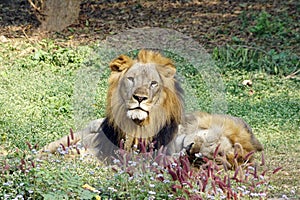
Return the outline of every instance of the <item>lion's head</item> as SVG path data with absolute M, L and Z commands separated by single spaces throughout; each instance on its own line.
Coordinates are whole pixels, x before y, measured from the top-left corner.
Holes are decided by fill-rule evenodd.
M 137 139 L 143 138 L 147 141 L 157 140 L 159 146 L 165 145 L 172 140 L 177 131 L 178 126 L 181 122 L 183 114 L 183 108 L 182 91 L 175 77 L 176 69 L 171 60 L 164 57 L 159 53 L 151 51 L 141 50 L 135 60 L 132 59 L 127 56 L 122 55 L 115 59 L 110 64 L 111 74 L 109 78 L 109 86 L 107 100 L 107 109 L 106 113 L 107 119 L 107 126 L 112 126 L 113 128 L 109 128 L 110 132 L 113 130 L 117 140 L 126 139 L 127 145 L 137 144 Z M 109 132 L 105 133 L 108 137 L 112 137 Z

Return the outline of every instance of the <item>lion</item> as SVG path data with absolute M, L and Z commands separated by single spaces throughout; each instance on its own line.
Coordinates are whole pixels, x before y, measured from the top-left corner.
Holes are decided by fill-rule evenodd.
M 54 153 L 60 145 L 70 145 L 75 144 L 80 141 L 84 147 L 90 151 L 100 160 L 112 156 L 119 147 L 122 142 L 124 149 L 130 150 L 138 147 L 140 141 L 153 144 L 155 149 L 165 147 L 168 155 L 174 155 L 184 150 L 192 160 L 201 155 L 212 160 L 218 147 L 218 156 L 224 158 L 230 165 L 234 165 L 234 160 L 237 156 L 241 163 L 246 161 L 242 159 L 251 152 L 262 151 L 263 147 L 253 134 L 249 125 L 240 118 L 224 115 L 217 115 L 200 112 L 185 114 L 184 107 L 183 91 L 176 77 L 176 68 L 171 59 L 164 57 L 161 53 L 148 50 L 140 50 L 136 59 L 133 59 L 125 55 L 121 55 L 112 61 L 109 65 L 111 72 L 108 81 L 108 86 L 106 110 L 105 118 L 92 121 L 85 129 L 60 139 L 45 146 L 42 150 Z M 239 146 L 239 151 L 236 150 Z
M 197 111 L 186 115 L 184 124 L 180 125 L 178 138 L 180 138 L 177 145 L 177 152 L 182 148 L 188 149 L 189 160 L 195 164 L 203 164 L 203 157 L 220 162 L 230 168 L 234 168 L 242 164 L 247 161 L 251 161 L 253 157 L 252 153 L 263 150 L 263 146 L 254 135 L 251 128 L 243 119 L 227 115 L 215 114 L 211 114 Z M 183 134 L 182 138 L 179 137 Z

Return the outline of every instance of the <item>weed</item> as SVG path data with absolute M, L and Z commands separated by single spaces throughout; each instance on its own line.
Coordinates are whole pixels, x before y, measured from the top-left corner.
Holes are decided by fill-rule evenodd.
M 217 63 L 221 70 L 236 69 L 252 71 L 257 72 L 264 72 L 270 74 L 274 74 L 278 75 L 285 76 L 297 71 L 300 67 L 300 59 L 297 55 L 287 51 L 279 52 L 272 49 L 267 52 L 261 49 L 248 47 L 244 46 L 227 46 L 223 47 L 214 49 L 213 56 L 218 62 Z
M 80 167 L 81 159 L 75 159 L 70 162 L 62 161 L 63 157 L 55 156 L 49 158 L 45 160 L 42 160 L 36 157 L 36 145 L 34 147 L 27 143 L 30 151 L 26 150 L 22 151 L 18 149 L 14 151 L 5 159 L 0 161 L 1 190 L 0 197 L 2 199 L 54 199 L 52 198 L 59 199 L 67 198 L 76 199 L 91 199 L 96 195 L 82 187 L 87 180 L 78 174 L 83 174 L 90 182 L 93 178 L 88 170 Z M 89 162 L 89 167 L 96 170 L 99 167 Z M 101 174 L 104 170 L 99 170 Z
M 103 191 L 111 191 L 109 194 L 103 193 L 110 198 L 146 198 L 144 197 L 160 198 L 191 199 L 228 199 L 255 198 L 267 199 L 268 193 L 273 189 L 270 185 L 270 174 L 275 174 L 282 168 L 277 168 L 273 171 L 269 172 L 264 166 L 265 163 L 263 155 L 261 164 L 247 164 L 237 167 L 234 172 L 226 170 L 227 169 L 217 165 L 214 161 L 206 159 L 206 163 L 198 169 L 191 166 L 187 156 L 181 154 L 176 158 L 171 158 L 165 155 L 162 147 L 158 152 L 151 150 L 145 151 L 146 148 L 143 143 L 140 143 L 140 149 L 138 153 L 134 152 L 130 153 L 120 149 L 115 160 L 116 167 L 114 167 L 116 174 L 114 179 L 110 183 Z M 139 189 L 132 191 L 131 185 L 139 184 Z M 155 186 L 155 191 L 152 190 Z
M 287 22 L 279 18 L 275 18 L 275 19 L 268 13 L 264 11 L 262 12 L 261 12 L 255 21 L 254 25 L 249 29 L 252 33 L 260 37 L 267 37 L 273 35 L 287 36 L 286 35 L 289 29 L 286 29 L 285 25 L 286 27 Z

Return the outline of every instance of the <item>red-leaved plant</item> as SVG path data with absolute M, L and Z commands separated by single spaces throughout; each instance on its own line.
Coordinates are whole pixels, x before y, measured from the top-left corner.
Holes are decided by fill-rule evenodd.
M 263 199 L 267 198 L 268 193 L 270 190 L 270 177 L 265 176 L 269 170 L 265 166 L 265 160 L 263 152 L 262 155 L 261 164 L 245 162 L 243 165 L 237 165 L 237 159 L 235 162 L 234 170 L 228 170 L 226 164 L 219 166 L 215 160 L 210 160 L 206 158 L 202 158 L 205 163 L 199 167 L 194 167 L 190 162 L 188 156 L 181 152 L 177 157 L 166 156 L 166 148 L 161 148 L 157 151 L 152 150 L 153 144 L 146 145 L 145 143 L 140 140 L 138 150 L 133 152 L 128 152 L 123 149 L 123 144 L 121 141 L 120 149 L 114 158 L 116 166 L 112 168 L 117 172 L 122 171 L 132 177 L 137 173 L 141 173 L 153 172 L 159 175 L 155 180 L 162 182 L 171 177 L 173 183 L 170 189 L 173 193 L 176 199 L 213 199 L 217 198 L 224 199 L 239 199 L 247 197 Z M 277 173 L 282 168 L 276 168 L 270 175 Z M 250 152 L 244 159 L 247 160 L 254 152 Z M 218 149 L 217 148 L 214 154 L 216 159 Z M 132 165 L 132 163 L 138 163 L 138 165 Z

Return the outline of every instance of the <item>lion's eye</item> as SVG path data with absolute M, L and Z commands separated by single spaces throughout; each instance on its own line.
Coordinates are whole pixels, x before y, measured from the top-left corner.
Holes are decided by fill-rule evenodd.
M 153 88 L 157 87 L 158 86 L 158 82 L 156 81 L 151 81 L 150 87 L 151 86 Z
M 127 80 L 131 81 L 129 82 L 134 82 L 134 78 L 132 77 L 127 77 Z

